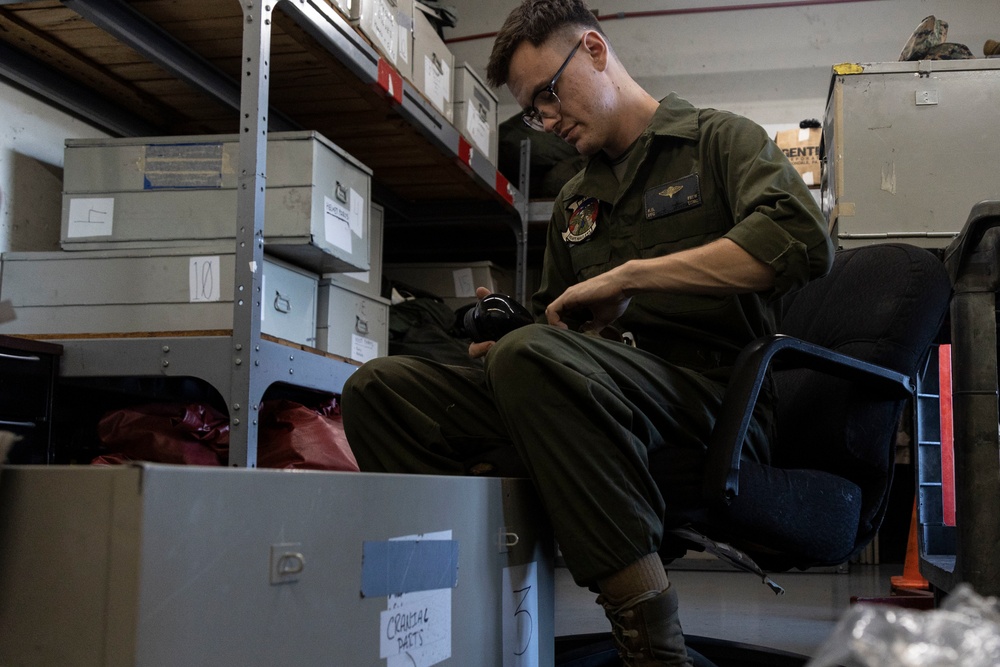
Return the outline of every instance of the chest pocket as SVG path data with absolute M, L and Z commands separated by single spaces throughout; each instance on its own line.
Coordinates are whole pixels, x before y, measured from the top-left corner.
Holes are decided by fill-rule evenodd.
M 731 228 L 730 214 L 715 202 L 707 201 L 700 206 L 651 220 L 643 220 L 641 224 L 640 237 L 641 254 L 643 258 L 657 257 L 690 248 L 699 246 L 721 237 Z
M 570 246 L 569 252 L 574 272 L 578 280 L 584 280 L 595 276 L 601 273 L 606 269 L 611 257 L 611 248 L 607 243 L 590 241 Z

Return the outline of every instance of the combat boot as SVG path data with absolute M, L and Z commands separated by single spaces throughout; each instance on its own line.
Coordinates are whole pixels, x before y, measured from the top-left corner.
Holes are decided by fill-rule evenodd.
M 604 607 L 606 616 L 611 621 L 613 639 L 625 667 L 691 667 L 693 663 L 687 653 L 679 620 L 677 594 L 671 587 L 661 592 L 651 591 L 631 599 L 620 605 L 613 605 L 602 595 L 596 601 Z

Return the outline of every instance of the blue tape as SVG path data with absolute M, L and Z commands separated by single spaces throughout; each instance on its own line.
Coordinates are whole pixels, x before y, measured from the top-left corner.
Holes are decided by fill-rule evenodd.
M 363 543 L 362 580 L 361 594 L 364 598 L 455 587 L 457 583 L 458 567 L 458 542 L 453 540 L 391 540 L 387 541 L 367 541 Z

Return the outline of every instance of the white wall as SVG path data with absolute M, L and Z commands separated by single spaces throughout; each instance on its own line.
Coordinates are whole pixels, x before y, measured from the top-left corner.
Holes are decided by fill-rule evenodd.
M 108 135 L 77 119 L 40 101 L 0 80 L 0 148 L 0 251 L 55 250 L 59 248 L 63 154 L 64 140 L 70 137 L 80 138 L 101 137 Z
M 727 7 L 761 4 L 766 0 L 588 0 L 588 5 L 601 15 L 656 10 L 717 9 L 703 13 L 682 13 L 669 16 L 607 20 L 602 25 L 630 73 L 657 99 L 673 91 L 699 106 L 727 109 L 747 116 L 767 127 L 793 125 L 805 118 L 823 118 L 832 65 L 843 62 L 895 62 L 906 40 L 924 17 L 932 14 L 949 23 L 948 41 L 964 43 L 980 58 L 986 38 L 1000 39 L 1000 0 L 872 0 L 786 7 L 720 10 Z M 458 9 L 459 25 L 446 31 L 447 38 L 495 32 L 518 0 L 447 0 Z M 484 73 L 493 37 L 448 43 L 458 61 L 467 61 Z M 501 120 L 518 111 L 508 92 L 501 92 Z

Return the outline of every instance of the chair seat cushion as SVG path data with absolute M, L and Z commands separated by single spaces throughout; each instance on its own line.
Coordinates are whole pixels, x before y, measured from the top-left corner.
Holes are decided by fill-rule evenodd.
M 714 529 L 722 528 L 733 542 L 755 557 L 762 566 L 771 569 L 801 568 L 842 563 L 854 554 L 862 500 L 861 488 L 848 480 L 822 471 L 799 469 L 781 469 L 744 460 L 741 464 L 739 494 L 730 505 L 714 510 L 711 522 Z M 771 552 L 794 555 L 794 561 L 777 560 L 766 557 Z M 760 551 L 753 545 L 764 545 Z

